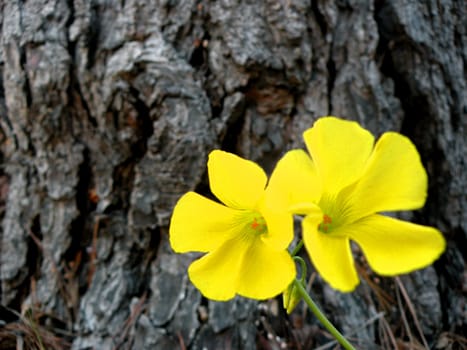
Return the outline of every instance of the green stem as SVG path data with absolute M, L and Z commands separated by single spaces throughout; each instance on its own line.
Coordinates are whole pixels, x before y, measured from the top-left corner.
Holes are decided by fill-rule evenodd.
M 298 244 L 296 245 L 291 254 L 292 258 L 293 257 L 299 252 L 302 247 L 304 243 L 303 244 L 303 240 L 300 240 Z
M 345 349 L 350 350 L 356 350 L 349 342 L 334 326 L 326 317 L 312 299 L 308 293 L 303 285 L 296 280 L 295 281 L 295 286 L 303 299 L 310 309 L 315 315 L 318 319 L 323 325 L 336 339 Z
M 293 259 L 298 262 L 299 262 L 301 269 L 301 276 L 299 280 L 297 280 L 301 282 L 302 283 L 306 283 L 305 281 L 307 273 L 307 267 L 305 262 L 302 258 L 298 256 L 294 256 Z

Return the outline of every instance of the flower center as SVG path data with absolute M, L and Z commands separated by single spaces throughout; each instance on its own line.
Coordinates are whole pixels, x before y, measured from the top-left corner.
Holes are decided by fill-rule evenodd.
M 323 220 L 318 226 L 318 230 L 324 233 L 328 233 L 331 231 L 332 227 L 332 219 L 329 215 L 325 214 L 323 216 Z
M 267 230 L 267 226 L 265 221 L 263 217 L 259 215 L 255 215 L 250 223 L 249 222 L 248 228 L 252 230 L 254 232 L 252 233 L 258 234 L 258 235 L 266 232 Z

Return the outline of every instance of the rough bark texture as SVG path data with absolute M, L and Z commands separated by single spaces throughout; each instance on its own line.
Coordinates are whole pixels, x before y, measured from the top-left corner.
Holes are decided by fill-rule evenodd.
M 409 296 L 428 346 L 449 349 L 461 344 L 467 321 L 465 301 L 467 244 L 467 95 L 465 64 L 467 59 L 467 8 L 462 0 L 389 1 L 325 0 L 204 1 L 90 0 L 7 0 L 0 2 L 0 108 L 1 144 L 0 199 L 2 222 L 0 237 L 0 286 L 2 306 L 34 316 L 34 325 L 58 334 L 60 329 L 69 332 L 64 337 L 72 349 L 251 349 L 308 348 L 329 342 L 314 318 L 299 309 L 288 318 L 280 308 L 279 299 L 261 303 L 239 298 L 223 304 L 204 300 L 186 278 L 186 268 L 194 256 L 173 254 L 167 242 L 168 223 L 175 201 L 188 189 L 207 194 L 205 163 L 210 149 L 221 148 L 258 162 L 269 171 L 287 148 L 302 146 L 301 134 L 318 116 L 330 114 L 357 120 L 376 134 L 395 129 L 410 137 L 419 149 L 431 182 L 426 208 L 404 218 L 441 228 L 448 241 L 447 251 L 435 265 L 395 280 L 368 275 L 354 294 L 339 294 L 316 277 L 311 290 L 328 315 L 360 349 L 392 348 L 424 344 L 406 300 Z M 0 327 L 17 321 L 16 316 L 2 309 Z

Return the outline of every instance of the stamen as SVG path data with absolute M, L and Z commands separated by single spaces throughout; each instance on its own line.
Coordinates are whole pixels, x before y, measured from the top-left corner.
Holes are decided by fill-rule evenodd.
M 251 221 L 249 225 L 251 229 L 255 231 L 255 233 L 260 234 L 265 233 L 263 232 L 267 231 L 267 226 L 265 221 L 261 216 L 259 217 L 254 217 L 252 221 Z
M 328 224 L 332 223 L 332 218 L 326 214 L 324 214 L 323 217 L 323 222 L 324 224 Z
M 332 223 L 332 219 L 329 215 L 325 214 L 323 216 L 323 220 L 318 226 L 318 230 L 322 231 L 320 232 L 328 233 L 330 223 L 331 225 Z
M 257 222 L 257 218 L 254 218 L 253 222 L 251 223 L 251 227 L 256 230 L 260 225 L 261 224 Z

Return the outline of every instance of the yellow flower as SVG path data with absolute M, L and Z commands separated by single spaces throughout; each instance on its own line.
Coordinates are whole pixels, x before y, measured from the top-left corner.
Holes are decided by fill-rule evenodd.
M 424 205 L 427 193 L 427 176 L 415 147 L 408 138 L 394 132 L 384 133 L 374 146 L 374 136 L 355 122 L 347 121 L 333 117 L 326 117 L 320 119 L 303 134 L 310 156 L 302 150 L 290 150 L 279 162 L 270 178 L 270 186 L 275 190 L 268 193 L 271 201 L 281 202 L 294 213 L 305 215 L 301 225 L 304 244 L 316 269 L 332 287 L 344 292 L 352 291 L 359 283 L 350 248 L 350 240 L 359 245 L 372 269 L 382 275 L 395 275 L 409 272 L 430 265 L 445 250 L 445 241 L 441 233 L 434 228 L 402 221 L 379 213 L 420 208 Z
M 277 211 L 273 203 L 266 203 L 264 199 L 269 187 L 266 188 L 267 177 L 263 170 L 255 163 L 226 152 L 216 150 L 210 153 L 208 163 L 208 173 L 211 191 L 223 204 L 218 203 L 193 192 L 188 192 L 179 200 L 174 209 L 170 225 L 170 242 L 174 251 L 181 253 L 193 251 L 208 253 L 191 264 L 188 270 L 189 278 L 206 298 L 222 301 L 232 299 L 236 294 L 253 299 L 265 299 L 273 297 L 287 288 L 296 275 L 295 264 L 286 249 L 293 238 L 293 219 L 290 213 Z

